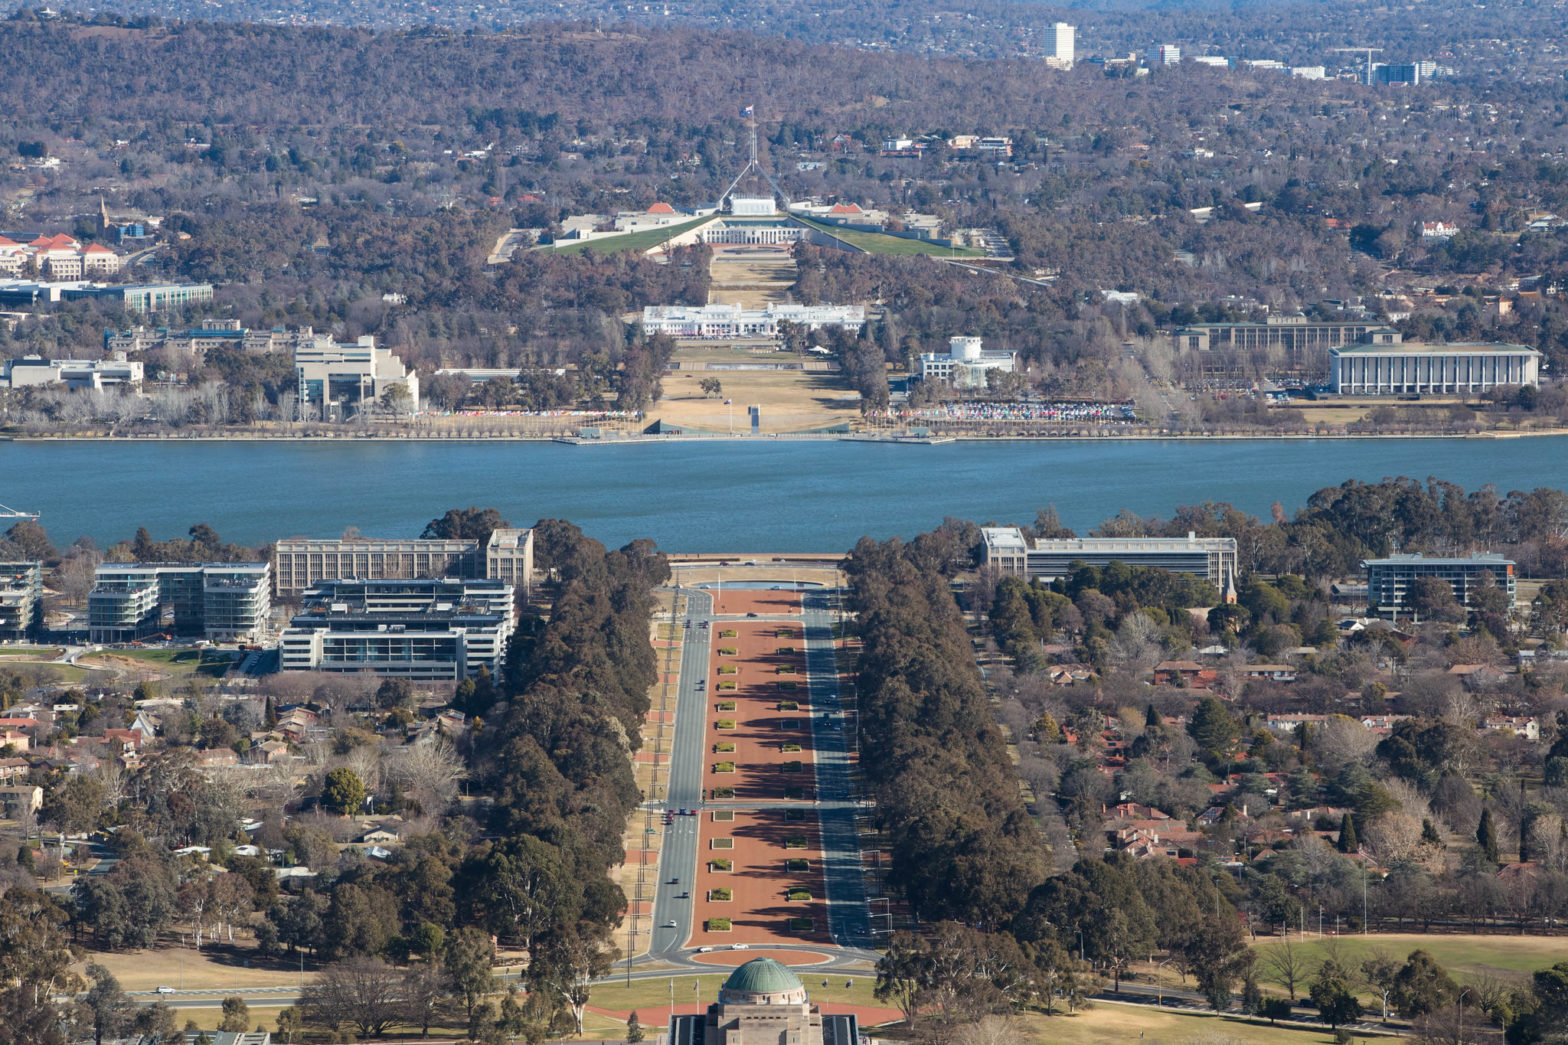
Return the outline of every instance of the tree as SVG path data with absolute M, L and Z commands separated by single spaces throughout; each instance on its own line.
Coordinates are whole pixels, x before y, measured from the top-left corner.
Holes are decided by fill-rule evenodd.
M 465 539 L 477 541 L 482 546 L 487 542 L 494 530 L 507 528 L 511 525 L 493 508 L 480 509 L 476 505 L 465 509 L 450 509 L 443 516 L 428 523 L 421 534 L 423 539 Z
M 583 1033 L 583 1019 L 594 981 L 608 975 L 619 952 L 616 948 L 606 946 L 606 927 L 581 920 L 575 925 L 554 930 L 546 937 L 542 948 L 533 952 L 528 970 L 531 989 L 549 991 L 570 1009 L 578 1036 Z
M 1359 847 L 1352 811 L 1347 810 L 1342 819 L 1337 841 L 1337 848 L 1339 852 L 1346 853 L 1356 852 Z
M 360 777 L 352 770 L 346 767 L 340 767 L 329 772 L 324 783 L 321 799 L 322 806 L 330 811 L 343 815 L 348 815 L 362 809 L 366 798 L 366 788 Z
M 1331 961 L 1325 961 L 1311 989 L 1310 996 L 1322 1019 L 1333 1028 L 1359 1018 L 1362 1012 L 1361 1005 L 1349 988 L 1348 979 L 1336 964 Z
M 629 1015 L 626 1026 L 625 1041 L 630 1045 L 634 1045 L 644 1040 L 645 1035 L 636 1010 L 633 1010 Z
M 304 1028 L 304 1021 L 300 1009 L 295 1006 L 288 1006 L 279 1011 L 276 1021 L 277 1036 L 284 1041 L 292 1041 L 300 1035 Z
M 1285 929 L 1282 933 L 1280 942 L 1266 951 L 1261 963 L 1262 967 L 1272 980 L 1285 988 L 1290 1002 L 1294 1003 L 1297 993 L 1297 986 L 1306 979 L 1306 954 L 1292 942 L 1289 930 Z
M 494 947 L 489 936 L 478 929 L 464 926 L 447 939 L 442 958 L 443 966 L 455 990 L 464 1000 L 469 1028 L 473 1030 L 476 1007 L 483 998 L 495 990 L 495 981 L 492 970 Z
M 305 1024 L 335 1031 L 345 1025 L 355 1027 L 361 1036 L 377 1036 L 401 1018 L 404 1008 L 400 997 L 402 978 L 395 969 L 382 960 L 360 955 L 326 966 L 314 984 L 308 985 L 301 995 L 302 1016 Z
M 0 907 L 0 1045 L 64 1045 L 66 1040 L 53 999 L 57 993 L 70 993 L 80 989 L 80 981 L 70 971 L 72 956 L 62 930 L 67 913 L 42 892 L 13 888 L 6 893 Z
M 705 397 L 712 396 L 719 396 L 722 392 L 722 385 L 719 379 L 712 377 L 705 377 L 699 380 L 699 386 Z
M 1459 988 L 1442 967 L 1426 951 L 1418 949 L 1409 955 L 1404 965 L 1395 976 L 1391 1000 L 1399 1013 L 1409 1018 L 1434 1012 L 1454 1002 L 1458 998 Z
M 223 999 L 222 1006 L 222 1018 L 218 1028 L 221 1031 L 240 1033 L 249 1029 L 249 1012 L 248 1005 L 242 997 L 236 996 L 230 996 Z
M 421 1027 L 421 1035 L 428 1036 L 430 1026 L 439 1013 L 442 1003 L 448 996 L 451 982 L 442 966 L 428 960 L 413 964 L 404 972 L 402 987 L 406 1022 Z
M 1200 748 L 1216 756 L 1227 754 L 1241 734 L 1241 725 L 1223 704 L 1214 696 L 1205 696 L 1199 703 L 1188 725 L 1189 734 Z
M 110 970 L 98 963 L 89 963 L 85 971 L 92 985 L 82 1000 L 90 1015 L 95 1045 L 101 1045 L 105 1037 L 118 1037 L 128 1028 L 132 1018 L 132 1002 Z
M 1490 807 L 1483 809 L 1476 831 L 1476 839 L 1482 853 L 1490 864 L 1499 864 L 1500 856 L 1495 825 Z
M 1378 992 L 1381 1008 L 1382 1019 L 1386 1022 L 1391 1011 L 1391 999 L 1395 989 L 1397 978 L 1403 967 L 1394 957 L 1379 949 L 1363 961 L 1361 968 L 1364 979 Z
M 1271 1025 L 1278 1019 L 1289 1019 L 1292 1013 L 1293 1004 L 1289 1000 L 1277 998 L 1269 998 L 1264 1000 L 1258 1014 L 1269 1020 Z
M 1411 582 L 1407 596 L 1408 604 L 1420 619 L 1447 622 L 1454 622 L 1464 619 L 1464 609 L 1458 602 L 1448 581 L 1435 577 L 1418 577 Z

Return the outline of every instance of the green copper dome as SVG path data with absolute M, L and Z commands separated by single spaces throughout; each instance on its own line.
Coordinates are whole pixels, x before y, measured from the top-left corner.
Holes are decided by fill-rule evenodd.
M 771 958 L 761 957 L 749 961 L 735 969 L 724 984 L 724 990 L 757 994 L 776 994 L 803 990 L 801 981 L 788 967 Z

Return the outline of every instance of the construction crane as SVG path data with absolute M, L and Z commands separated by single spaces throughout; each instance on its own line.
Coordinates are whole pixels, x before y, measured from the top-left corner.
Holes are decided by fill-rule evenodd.
M 14 510 L 0 503 L 0 519 L 6 519 L 27 520 L 36 521 L 39 517 L 37 513 L 31 513 Z
M 1365 84 L 1369 86 L 1373 83 L 1373 63 L 1372 56 L 1374 52 L 1381 53 L 1384 49 L 1375 47 L 1340 47 L 1333 49 L 1335 53 L 1352 53 L 1359 54 L 1364 53 L 1366 57 Z

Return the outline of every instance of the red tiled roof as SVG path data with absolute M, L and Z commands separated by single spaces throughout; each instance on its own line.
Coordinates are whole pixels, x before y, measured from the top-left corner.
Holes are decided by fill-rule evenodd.
M 672 214 L 676 213 L 675 209 L 668 203 L 660 201 L 649 207 L 646 213 L 651 214 Z
M 100 244 L 93 244 L 88 246 L 84 249 L 83 253 L 96 254 L 107 254 L 112 255 L 114 252 L 110 249 Z
M 840 203 L 835 205 L 830 209 L 829 214 L 859 214 L 863 213 L 858 206 L 852 203 Z

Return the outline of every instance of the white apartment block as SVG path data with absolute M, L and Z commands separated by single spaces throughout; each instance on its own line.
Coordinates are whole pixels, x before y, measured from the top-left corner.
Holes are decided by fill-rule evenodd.
M 95 570 L 95 585 L 88 599 L 89 635 L 93 643 L 131 643 L 155 634 L 199 634 L 215 642 L 257 642 L 269 632 L 272 584 L 270 563 L 256 563 L 104 563 Z
M 710 304 L 702 306 L 649 306 L 644 309 L 642 324 L 648 334 L 662 333 L 676 338 L 703 339 L 777 338 L 780 322 L 789 322 L 814 330 L 829 326 L 841 327 L 853 333 L 858 332 L 865 323 L 865 306 L 770 304 L 761 310 L 747 309 L 735 304 Z
M 517 625 L 511 585 L 495 580 L 418 579 L 366 581 L 328 581 L 307 591 L 302 612 L 294 616 L 280 640 L 281 668 L 285 671 L 371 672 L 420 680 L 457 680 L 477 674 L 482 666 L 495 675 L 503 668 L 508 643 Z
M 428 579 L 446 577 L 501 580 L 526 596 L 532 588 L 534 536 L 532 529 L 496 529 L 486 543 L 468 539 L 285 539 L 274 543 L 273 560 L 276 591 L 279 598 L 294 598 L 324 582 L 346 580 Z

